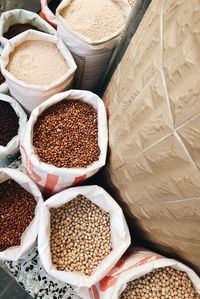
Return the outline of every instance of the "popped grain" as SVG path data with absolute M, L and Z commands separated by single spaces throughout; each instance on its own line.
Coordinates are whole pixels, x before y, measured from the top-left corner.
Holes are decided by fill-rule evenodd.
M 53 208 L 50 210 L 51 218 L 51 231 L 50 240 L 52 259 L 53 264 L 56 266 L 57 270 L 74 272 L 76 271 L 81 272 L 86 275 L 90 276 L 103 259 L 111 252 L 112 248 L 110 220 L 109 214 L 102 210 L 88 199 L 82 195 L 79 195 L 69 202 L 57 208 Z
M 35 212 L 36 202 L 33 196 L 14 181 L 10 179 L 0 184 L 0 251 L 3 251 L 12 246 L 20 245 L 21 237 L 23 233 L 32 220 L 34 216 Z
M 57 48 L 56 44 L 51 42 L 39 40 L 30 40 L 24 42 L 15 48 L 13 52 L 9 55 L 9 62 L 6 68 L 9 72 L 19 80 L 29 84 L 38 85 L 48 85 L 57 80 L 65 74 L 68 70 L 68 66 L 66 61 L 61 54 L 60 50 Z
M 9 142 L 14 137 L 18 134 L 19 123 L 19 119 L 14 110 L 10 104 L 10 103 L 3 101 L 0 100 L 0 146 L 6 146 Z
M 91 105 L 79 100 L 64 100 L 50 107 L 40 115 L 34 127 L 33 136 L 33 145 L 37 154 L 41 161 L 55 166 L 60 168 L 61 167 L 69 168 L 86 167 L 98 159 L 100 154 L 100 149 L 98 143 L 98 124 L 97 113 Z
M 156 269 L 149 273 L 133 281 L 129 282 L 126 288 L 121 295 L 120 299 L 164 299 L 200 299 L 200 295 L 195 290 L 191 281 L 186 273 L 169 267 L 165 267 L 167 268 L 162 268 Z
M 70 5 L 66 7 L 61 11 L 61 15 L 67 24 L 71 27 L 73 31 L 77 32 L 88 38 L 92 40 L 99 40 L 107 37 L 121 29 L 125 24 L 125 17 L 121 8 L 114 1 L 110 0 L 73 0 Z

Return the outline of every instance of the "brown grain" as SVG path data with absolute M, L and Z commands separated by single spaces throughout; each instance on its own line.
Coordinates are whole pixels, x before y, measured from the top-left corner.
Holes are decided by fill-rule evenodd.
M 33 143 L 36 153 L 43 162 L 59 167 L 71 168 L 78 167 L 86 167 L 98 159 L 100 154 L 100 149 L 98 145 L 98 124 L 97 113 L 91 105 L 79 100 L 64 100 L 50 107 L 41 114 L 34 127 L 33 139 Z
M 12 246 L 20 245 L 21 237 L 23 233 L 32 220 L 34 216 L 35 206 L 36 208 L 36 202 L 33 196 L 19 185 L 13 180 L 8 180 L 0 184 L 0 251 L 3 251 Z
M 37 28 L 37 27 L 27 23 L 26 24 L 22 24 L 18 23 L 20 24 L 16 24 L 9 27 L 8 31 L 3 34 L 3 35 L 5 38 L 10 39 L 21 33 L 22 33 L 30 29 L 38 31 L 43 31 Z
M 12 138 L 18 134 L 19 123 L 19 119 L 14 110 L 10 104 L 10 103 L 4 101 L 0 101 L 0 145 L 2 146 L 6 146 Z

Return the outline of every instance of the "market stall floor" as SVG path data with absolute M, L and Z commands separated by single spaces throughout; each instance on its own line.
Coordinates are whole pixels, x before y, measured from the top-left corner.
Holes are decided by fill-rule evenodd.
M 31 299 L 32 297 L 27 294 L 19 285 L 14 279 L 3 270 L 0 267 L 0 299 Z

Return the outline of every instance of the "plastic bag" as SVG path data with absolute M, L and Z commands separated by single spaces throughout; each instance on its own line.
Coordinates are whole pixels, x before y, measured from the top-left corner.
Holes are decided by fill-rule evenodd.
M 17 101 L 11 97 L 7 95 L 3 94 L 0 93 L 0 101 L 4 101 L 10 103 L 10 104 L 16 113 L 19 119 L 19 122 L 18 135 L 17 135 L 11 139 L 7 146 L 0 146 L 0 167 L 4 167 L 9 165 L 14 159 L 19 151 L 19 143 L 20 137 L 25 126 L 27 122 L 27 117 L 25 113 Z M 7 87 L 4 84 L 5 88 Z M 0 89 L 2 86 L 1 84 Z
M 39 105 L 51 96 L 61 91 L 68 89 L 71 85 L 73 81 L 74 75 L 76 69 L 76 65 L 72 56 L 69 51 L 63 43 L 58 37 L 44 33 L 31 30 L 29 30 L 11 39 L 7 44 L 4 49 L 1 56 L 1 71 L 5 78 L 9 88 L 11 95 L 16 98 L 25 109 L 30 113 L 33 109 Z M 51 42 L 55 43 L 65 59 L 67 63 L 69 68 L 65 74 L 57 80 L 53 82 L 49 85 L 34 85 L 28 84 L 22 81 L 15 78 L 11 73 L 6 70 L 6 67 L 9 61 L 9 56 L 16 46 L 27 40 L 39 40 Z
M 34 110 L 31 115 L 21 140 L 20 147 L 23 163 L 27 172 L 37 183 L 45 193 L 55 193 L 61 190 L 85 180 L 97 172 L 101 167 L 105 165 L 107 150 L 108 137 L 106 111 L 103 101 L 96 95 L 88 91 L 71 90 L 66 92 L 57 94 L 53 96 Z M 40 161 L 34 150 L 32 143 L 33 128 L 40 114 L 49 107 L 63 100 L 64 99 L 81 100 L 92 105 L 97 112 L 98 116 L 98 140 L 101 153 L 98 161 L 93 162 L 92 164 L 85 168 L 58 168 Z
M 41 7 L 42 9 L 40 13 L 40 16 L 55 28 L 57 28 L 57 22 L 56 17 L 50 9 L 49 10 L 48 3 L 52 1 L 52 0 L 51 1 L 47 0 L 41 0 Z
M 34 182 L 26 175 L 17 170 L 5 168 L 1 168 L 0 171 L 0 184 L 8 179 L 12 179 L 27 191 L 33 195 L 37 203 L 35 210 L 35 216 L 22 235 L 21 240 L 21 244 L 18 246 L 14 246 L 0 252 L 0 260 L 7 260 L 16 261 L 21 258 L 30 251 L 33 247 L 35 243 L 38 234 L 39 216 L 41 207 L 43 203 L 43 199 L 41 194 L 38 188 Z
M 67 45 L 73 56 L 77 65 L 77 70 L 74 83 L 74 88 L 85 89 L 93 91 L 96 91 L 100 84 L 106 71 L 114 50 L 117 44 L 125 27 L 124 25 L 121 29 L 109 36 L 104 39 L 94 42 L 76 32 L 73 32 L 69 26 L 66 23 L 60 14 L 63 8 L 70 4 L 71 0 L 63 0 L 58 7 L 56 12 L 56 16 L 58 24 L 58 29 L 57 27 L 58 34 L 65 44 Z M 126 0 L 112 0 L 115 2 L 121 7 L 127 20 L 131 11 L 131 7 Z
M 153 252 L 148 251 L 144 250 L 138 250 L 128 255 L 123 257 L 115 266 L 100 282 L 88 289 L 84 288 L 78 290 L 79 295 L 84 299 L 118 299 L 126 287 L 128 282 L 132 281 L 141 277 L 157 268 L 171 267 L 177 270 L 179 270 L 187 273 L 193 284 L 197 292 L 200 294 L 200 279 L 194 271 L 185 265 L 173 259 L 166 258 Z
M 41 210 L 40 219 L 40 228 L 38 238 L 38 247 L 40 259 L 48 274 L 64 282 L 80 287 L 90 287 L 105 276 L 116 263 L 130 245 L 130 236 L 126 221 L 121 208 L 105 190 L 97 186 L 86 186 L 82 187 L 77 187 L 68 189 L 57 194 L 48 199 L 44 204 Z M 87 276 L 81 273 L 76 272 L 76 273 L 60 271 L 56 270 L 51 261 L 50 242 L 50 214 L 49 209 L 53 207 L 58 207 L 70 201 L 80 194 L 83 195 L 105 211 L 110 213 L 111 225 L 111 232 L 113 248 L 112 252 L 102 261 L 91 276 Z
M 48 33 L 54 35 L 56 34 L 56 31 L 47 23 L 35 13 L 21 9 L 16 9 L 8 11 L 2 13 L 0 20 L 0 39 L 1 47 L 3 47 L 4 48 L 8 41 L 8 40 L 4 35 L 9 29 L 12 26 L 18 24 L 30 24 L 36 27 L 40 30 L 46 33 Z

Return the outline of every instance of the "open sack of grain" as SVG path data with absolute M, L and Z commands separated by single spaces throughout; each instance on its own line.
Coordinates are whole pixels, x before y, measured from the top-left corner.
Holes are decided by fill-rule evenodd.
M 60 4 L 61 0 L 41 0 L 41 9 L 40 16 L 55 28 L 57 28 L 57 22 L 55 14 L 55 11 L 58 5 Z
M 98 89 L 110 61 L 111 57 L 124 29 L 130 13 L 131 8 L 127 1 L 123 0 L 103 0 L 99 1 L 81 0 L 63 0 L 56 10 L 56 14 L 58 25 L 58 34 L 63 41 L 69 48 L 77 64 L 77 71 L 75 76 L 74 87 L 77 88 L 95 91 Z
M 0 20 L 0 39 L 1 47 L 5 47 L 5 46 L 10 39 L 21 33 L 30 29 L 31 29 L 43 32 L 50 34 L 56 34 L 56 31 L 46 22 L 35 13 L 21 9 L 16 9 L 8 11 L 2 13 Z
M 73 81 L 76 65 L 71 54 L 67 48 L 59 38 L 55 36 L 33 30 L 28 30 L 11 39 L 4 49 L 1 56 L 1 71 L 5 78 L 9 88 L 11 95 L 13 95 L 29 113 L 40 104 L 54 94 L 69 88 Z
M 126 221 L 121 208 L 107 192 L 100 187 L 96 186 L 85 186 L 83 187 L 75 187 L 61 192 L 53 196 L 46 201 L 41 209 L 40 220 L 40 228 L 38 238 L 38 247 L 40 259 L 48 274 L 64 282 L 69 283 L 78 287 L 90 287 L 101 279 L 108 273 L 130 245 L 130 236 Z
M 55 193 L 65 188 L 83 181 L 97 172 L 101 167 L 105 165 L 106 160 L 108 136 L 106 111 L 102 100 L 96 95 L 88 91 L 71 90 L 66 92 L 57 94 L 53 96 L 34 110 L 31 115 L 21 140 L 20 146 L 23 163 L 27 172 L 37 183 L 45 193 Z
M 0 260 L 8 260 L 15 261 L 22 257 L 31 250 L 34 245 L 38 234 L 39 216 L 39 212 L 43 201 L 42 196 L 38 188 L 32 180 L 26 175 L 17 170 L 5 168 L 1 168 L 0 171 L 0 243 Z
M 118 261 L 118 262 L 115 266 L 100 282 L 88 289 L 84 288 L 80 288 L 78 292 L 83 299 L 144 299 L 148 298 L 157 299 L 200 299 L 200 279 L 194 271 L 185 265 L 173 259 L 166 258 L 155 253 L 141 249 L 138 250 L 128 254 Z
M 4 167 L 9 165 L 14 159 L 19 151 L 19 143 L 20 137 L 25 126 L 27 121 L 27 117 L 25 113 L 19 104 L 16 100 L 9 96 L 4 94 L 0 94 L 0 167 Z

